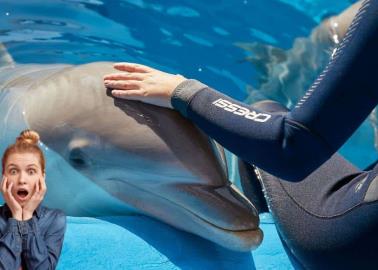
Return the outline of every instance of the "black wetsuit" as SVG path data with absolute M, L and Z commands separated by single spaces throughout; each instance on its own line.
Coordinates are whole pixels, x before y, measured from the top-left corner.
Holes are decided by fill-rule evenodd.
M 256 166 L 257 173 L 264 187 L 265 195 L 281 236 L 290 253 L 300 266 L 309 269 L 378 269 L 377 251 L 378 243 L 378 166 L 369 171 L 361 171 L 335 153 L 359 126 L 378 103 L 378 0 L 367 0 L 362 5 L 347 32 L 328 65 L 294 109 L 290 112 L 275 102 L 265 102 L 250 106 L 232 99 L 194 80 L 187 80 L 177 87 L 171 100 L 173 106 L 218 142 L 247 162 Z

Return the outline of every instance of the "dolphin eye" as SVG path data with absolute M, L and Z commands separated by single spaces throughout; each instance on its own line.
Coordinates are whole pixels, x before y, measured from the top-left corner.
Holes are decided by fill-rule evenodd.
M 90 162 L 86 155 L 84 154 L 82 150 L 78 148 L 75 148 L 71 150 L 69 154 L 69 161 L 72 166 L 77 167 L 87 167 L 90 163 Z

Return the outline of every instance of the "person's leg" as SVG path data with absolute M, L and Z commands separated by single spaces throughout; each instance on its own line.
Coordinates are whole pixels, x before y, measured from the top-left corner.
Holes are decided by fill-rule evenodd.
M 308 177 L 296 183 L 283 180 L 273 176 L 255 167 L 250 169 L 256 172 L 256 176 L 263 185 L 264 193 L 282 239 L 293 257 L 306 269 L 372 269 L 376 264 L 376 251 L 378 240 L 378 186 L 377 167 L 367 173 L 358 170 L 340 156 L 336 154 Z
M 378 225 L 378 166 L 374 166 L 368 171 L 361 171 L 337 154 L 310 175 L 298 182 L 292 182 L 277 178 L 258 168 L 240 160 L 239 165 L 242 186 L 246 196 L 255 203 L 260 213 L 267 211 L 267 204 L 275 220 L 280 236 L 292 262 L 300 269 L 371 269 L 375 264 L 375 253 L 378 236 L 376 229 Z M 280 104 L 270 101 L 264 101 L 254 104 L 255 108 L 272 113 L 284 114 L 288 110 Z

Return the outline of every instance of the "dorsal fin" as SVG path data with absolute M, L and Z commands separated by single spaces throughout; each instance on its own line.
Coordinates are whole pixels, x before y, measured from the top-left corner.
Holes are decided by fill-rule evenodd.
M 13 65 L 14 63 L 14 61 L 12 57 L 8 52 L 4 45 L 1 42 L 0 44 L 0 68 L 7 66 Z

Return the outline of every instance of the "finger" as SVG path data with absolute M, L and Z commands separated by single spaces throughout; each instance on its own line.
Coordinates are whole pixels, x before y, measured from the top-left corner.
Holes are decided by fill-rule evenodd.
M 2 192 L 5 192 L 6 190 L 7 179 L 6 176 L 3 175 L 2 181 L 1 184 L 1 188 Z
M 116 73 L 112 74 L 109 74 L 104 76 L 104 80 L 136 80 L 140 81 L 144 79 L 145 78 L 145 74 L 141 73 Z
M 122 80 L 118 81 L 112 80 L 106 80 L 104 83 L 107 88 L 112 88 L 128 90 L 131 89 L 139 89 L 140 87 L 140 82 L 138 81 L 132 80 L 128 81 Z
M 42 198 L 43 194 L 44 195 L 46 188 L 45 182 L 43 178 L 40 178 L 39 183 L 39 192 Z
M 8 186 L 6 190 L 7 190 L 7 191 L 12 197 L 11 192 L 13 186 L 13 182 L 11 182 Z
M 145 73 L 153 71 L 153 69 L 149 67 L 139 64 L 124 62 L 120 63 L 116 63 L 112 66 L 116 69 L 121 71 L 136 72 Z
M 39 181 L 36 182 L 35 193 L 36 194 L 38 194 L 40 191 L 40 178 Z
M 46 192 L 47 188 L 45 180 L 45 178 L 41 178 L 41 190 L 43 194 Z
M 36 199 L 39 201 L 43 200 L 43 199 L 45 192 L 44 187 L 43 189 L 44 183 L 43 185 L 44 179 L 42 178 L 40 178 L 38 182 L 38 185 L 36 195 Z
M 39 196 L 38 185 L 38 183 L 36 183 L 33 194 L 32 195 L 29 201 L 30 202 L 37 200 L 38 200 Z
M 10 188 L 7 192 L 7 203 L 9 203 L 9 204 L 14 206 L 17 207 L 19 206 L 19 204 L 15 198 L 14 197 L 12 193 L 11 194 L 11 189 L 13 185 L 13 184 L 12 182 L 9 186 Z
M 112 90 L 112 92 L 111 92 L 114 97 L 129 99 L 131 99 L 137 97 L 141 97 L 145 96 L 145 91 L 141 90 L 136 90 L 132 89 L 134 90 L 126 90 L 128 91 L 120 90 Z

